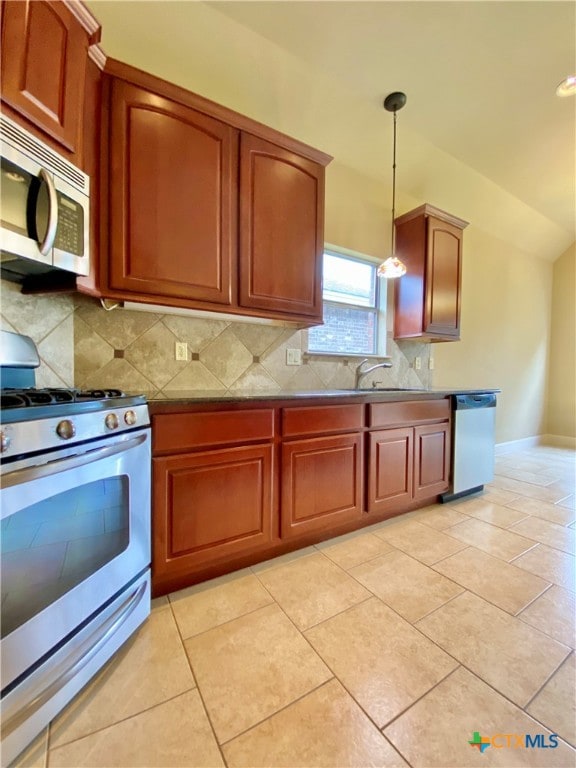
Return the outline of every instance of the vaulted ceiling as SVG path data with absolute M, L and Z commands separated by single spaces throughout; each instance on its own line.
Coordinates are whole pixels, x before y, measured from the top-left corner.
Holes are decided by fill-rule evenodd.
M 575 189 L 576 97 L 561 99 L 555 95 L 555 88 L 564 77 L 576 73 L 576 6 L 573 2 L 357 2 L 320 2 L 216 2 L 213 6 L 304 60 L 349 84 L 367 100 L 377 100 L 391 91 L 402 90 L 408 95 L 408 103 L 401 116 L 402 123 L 493 181 L 559 225 L 574 232 L 576 211 Z
M 322 74 L 330 85 L 330 94 L 315 90 L 306 104 L 308 82 L 302 81 L 301 122 L 310 135 L 297 136 L 308 142 L 317 141 L 316 124 L 322 123 L 320 148 L 362 173 L 375 176 L 389 173 L 391 116 L 382 109 L 382 99 L 398 89 L 408 94 L 407 106 L 398 114 L 400 187 L 416 199 L 427 193 L 425 174 L 439 176 L 438 164 L 427 161 L 436 150 L 450 160 L 472 169 L 487 197 L 491 189 L 503 191 L 520 202 L 523 212 L 532 211 L 540 242 L 550 241 L 550 252 L 541 255 L 552 260 L 576 237 L 576 96 L 562 99 L 554 95 L 557 84 L 576 70 L 576 3 L 551 0 L 460 0 L 441 2 L 412 0 L 267 0 L 247 3 L 243 0 L 136 2 L 87 0 L 103 27 L 103 47 L 107 53 L 146 69 L 148 57 L 154 55 L 157 73 L 169 79 L 174 71 L 182 74 L 179 83 L 196 91 L 192 72 L 204 67 L 203 82 L 215 86 L 202 94 L 214 99 L 236 108 L 234 90 L 235 68 L 248 67 L 246 47 L 230 45 L 237 41 L 229 25 L 260 37 L 312 72 Z M 249 94 L 244 71 L 244 102 L 256 105 L 252 116 L 267 122 L 269 115 L 259 116 L 254 92 L 267 90 L 268 104 L 274 101 L 273 85 L 267 83 L 268 73 L 251 62 L 260 79 Z M 290 132 L 290 120 L 276 104 L 277 127 Z M 205 41 L 206 14 L 210 14 L 212 38 Z M 526 232 L 524 246 L 529 253 L 533 234 Z M 516 222 L 517 230 L 525 229 L 525 215 Z M 145 52 L 136 50 L 136 38 L 142 39 Z M 222 26 L 222 37 L 213 35 Z M 501 217 L 514 218 L 507 210 Z M 466 211 L 455 211 L 466 218 Z

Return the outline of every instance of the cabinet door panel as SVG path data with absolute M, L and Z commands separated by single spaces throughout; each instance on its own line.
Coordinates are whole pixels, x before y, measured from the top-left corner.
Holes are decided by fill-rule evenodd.
M 64 4 L 42 0 L 21 0 L 3 3 L 2 30 L 2 99 L 39 128 L 43 129 L 72 153 L 78 148 L 88 44 L 88 35 Z
M 242 447 L 153 459 L 154 500 L 154 547 L 153 562 L 154 572 L 162 577 L 191 572 L 197 567 L 215 562 L 230 555 L 247 553 L 269 542 L 272 536 L 272 445 Z
M 426 425 L 415 427 L 415 445 L 414 468 L 415 475 L 414 490 L 414 496 L 416 500 L 434 496 L 448 489 L 449 483 L 450 439 L 450 431 L 449 424 L 440 424 L 438 425 Z
M 425 330 L 427 333 L 458 337 L 460 328 L 461 276 L 461 254 L 462 230 L 433 217 L 428 217 L 427 226 L 428 254 L 426 284 Z
M 342 435 L 337 437 L 316 438 L 285 443 L 282 447 L 282 493 L 281 532 L 283 538 L 296 537 L 305 533 L 331 528 L 362 516 L 361 491 L 362 457 L 361 448 L 361 437 L 357 435 Z
M 404 504 L 410 503 L 412 496 L 413 474 L 413 440 L 414 432 L 413 428 L 398 428 L 372 432 L 369 437 L 368 512 L 376 512 L 401 509 Z
M 224 124 L 182 105 L 116 79 L 113 83 L 111 100 L 110 185 L 110 283 L 112 288 L 139 293 L 231 304 L 233 285 L 232 262 L 235 255 L 236 219 L 235 213 L 237 146 L 237 132 Z
M 323 239 L 324 169 L 317 164 L 266 141 L 247 134 L 241 136 L 240 216 L 240 303 L 242 307 L 270 310 L 322 319 L 321 293 L 321 261 Z

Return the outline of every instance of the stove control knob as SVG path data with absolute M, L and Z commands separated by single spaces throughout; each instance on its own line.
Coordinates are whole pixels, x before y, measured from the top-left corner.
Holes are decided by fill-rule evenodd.
M 56 432 L 61 439 L 68 440 L 74 437 L 76 433 L 75 427 L 72 421 L 68 420 L 63 420 L 59 422 L 56 428 Z
M 105 424 L 108 429 L 113 430 L 118 428 L 119 424 L 118 416 L 114 413 L 108 413 L 105 418 Z
M 129 426 L 131 426 L 135 424 L 137 420 L 137 416 L 135 412 L 132 410 L 127 410 L 124 415 L 124 419 L 125 423 Z
M 4 452 L 8 450 L 11 444 L 11 440 L 9 436 L 2 431 L 0 431 L 0 452 Z

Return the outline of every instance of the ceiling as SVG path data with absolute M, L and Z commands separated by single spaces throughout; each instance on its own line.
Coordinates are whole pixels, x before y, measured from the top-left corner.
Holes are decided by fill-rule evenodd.
M 558 99 L 554 89 L 563 78 L 576 72 L 576 5 L 572 2 L 503 2 L 487 0 L 480 2 L 396 2 L 326 1 L 246 2 L 237 0 L 209 3 L 213 7 L 300 58 L 352 87 L 360 98 L 373 102 L 398 89 L 408 94 L 407 106 L 398 115 L 398 123 L 420 134 L 429 142 L 471 167 L 573 235 L 576 230 L 575 163 L 576 127 L 576 97 Z
M 448 0 L 443 2 L 402 0 L 231 0 L 139 2 L 116 0 L 85 0 L 103 26 L 103 46 L 105 53 L 172 81 L 298 138 L 334 156 L 337 163 L 388 185 L 390 181 L 392 116 L 382 108 L 383 97 L 399 89 L 407 94 L 407 105 L 398 115 L 398 186 L 402 204 L 425 200 L 477 224 L 527 254 L 554 260 L 576 239 L 576 97 L 558 98 L 554 92 L 560 80 L 576 72 L 576 3 L 551 0 Z

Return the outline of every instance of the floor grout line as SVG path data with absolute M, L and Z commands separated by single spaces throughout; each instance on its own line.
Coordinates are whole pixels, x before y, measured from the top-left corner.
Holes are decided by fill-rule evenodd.
M 334 680 L 345 690 L 355 704 L 391 747 L 397 753 L 410 765 L 409 761 L 391 739 L 382 732 L 405 714 L 461 668 L 468 672 L 523 714 L 541 724 L 547 730 L 551 730 L 550 726 L 528 712 L 528 708 L 546 687 L 554 676 L 567 664 L 574 653 L 574 649 L 550 636 L 543 630 L 525 621 L 521 615 L 526 609 L 556 586 L 561 589 L 565 588 L 552 582 L 538 595 L 520 609 L 516 614 L 512 614 L 471 589 L 460 584 L 452 578 L 439 574 L 462 589 L 460 593 L 451 597 L 442 604 L 420 617 L 414 622 L 407 619 L 346 569 L 315 546 L 315 551 L 308 554 L 321 554 L 324 559 L 357 584 L 361 585 L 369 594 L 359 601 L 308 627 L 301 629 L 289 615 L 260 577 L 262 575 L 250 569 L 250 575 L 255 576 L 260 587 L 267 593 L 271 602 L 240 614 L 189 637 L 184 638 L 174 610 L 174 603 L 167 594 L 167 603 L 170 607 L 170 615 L 176 626 L 179 641 L 191 672 L 195 688 L 190 688 L 118 721 L 79 737 L 56 747 L 51 747 L 52 724 L 48 727 L 45 752 L 45 765 L 49 766 L 51 752 L 121 723 L 148 711 L 155 709 L 192 691 L 197 690 L 215 742 L 225 766 L 229 765 L 224 756 L 223 748 L 244 734 L 248 733 Z M 204 635 L 212 630 L 221 628 L 239 619 L 249 616 L 271 606 L 276 606 L 295 629 L 299 637 L 303 638 L 314 653 L 323 663 L 330 672 L 331 676 L 284 706 L 255 723 L 240 733 L 220 743 L 216 734 L 208 708 L 204 700 L 202 689 L 194 672 L 192 660 L 186 650 L 186 642 Z M 396 615 L 400 620 L 419 633 L 418 634 L 452 660 L 456 665 L 431 687 L 382 726 L 378 726 L 360 703 L 350 692 L 332 668 L 313 645 L 306 635 L 308 631 L 352 610 L 372 599 L 377 600 Z M 567 652 L 558 665 L 548 675 L 538 689 L 524 706 L 519 704 L 486 680 L 438 643 L 423 632 L 417 625 L 421 621 L 428 618 L 467 592 L 474 595 L 485 603 L 501 611 L 512 619 L 518 619 L 524 625 L 565 647 Z M 367 564 L 394 552 L 401 552 L 436 574 L 435 566 L 456 554 L 463 552 L 466 548 L 479 549 L 467 543 L 462 549 L 443 557 L 431 564 L 425 563 L 415 556 L 396 547 L 383 539 L 392 549 L 351 566 L 351 569 Z M 532 547 L 508 561 L 496 557 L 491 553 L 484 553 L 512 566 L 516 560 L 528 552 L 536 550 L 538 546 L 551 546 L 536 541 Z M 273 566 L 273 571 L 277 568 L 291 565 L 295 566 L 305 558 L 296 557 L 295 559 Z M 442 530 L 421 523 L 426 527 L 439 533 L 443 533 L 456 541 L 461 541 Z M 555 551 L 573 557 L 571 553 L 551 547 Z M 524 498 L 539 501 L 539 499 L 521 494 L 519 498 Z M 471 519 L 477 519 L 464 512 L 460 513 Z M 402 521 L 402 517 L 393 519 L 391 523 Z M 537 515 L 527 514 L 525 518 L 538 517 Z M 535 575 L 525 569 L 519 568 L 527 574 Z M 560 738 L 563 742 L 573 748 L 567 740 Z M 268 573 L 268 570 L 263 570 L 262 574 Z M 543 505 L 551 502 L 542 501 Z M 422 521 L 415 518 L 416 523 Z M 507 506 L 505 503 L 498 506 Z M 568 526 L 562 526 L 568 530 Z
M 571 655 L 574 654 L 574 650 L 568 647 L 568 653 L 556 668 L 549 675 L 541 686 L 536 692 L 530 699 L 523 708 L 526 712 L 534 700 L 542 691 L 565 663 L 569 660 Z
M 193 679 L 196 684 L 197 691 L 214 739 L 220 753 L 224 766 L 228 767 L 228 765 L 216 734 L 215 728 L 207 706 L 197 677 L 194 671 L 192 660 L 187 652 L 184 639 L 182 633 L 172 606 L 172 602 L 168 596 L 168 601 L 183 651 L 190 669 Z

